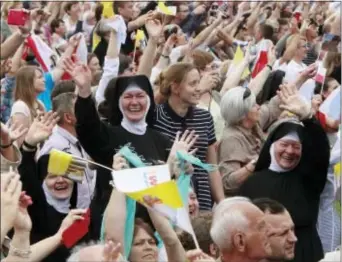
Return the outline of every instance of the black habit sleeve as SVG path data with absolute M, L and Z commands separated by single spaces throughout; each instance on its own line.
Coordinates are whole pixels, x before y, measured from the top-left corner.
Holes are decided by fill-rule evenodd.
M 327 177 L 330 155 L 330 148 L 328 139 L 326 133 L 322 127 L 316 119 L 312 118 L 313 119 L 304 120 L 303 123 L 305 127 L 304 140 L 304 144 L 302 156 L 304 165 L 302 165 L 301 170 L 302 175 L 303 173 L 304 184 L 308 186 L 307 188 L 313 190 L 315 194 L 319 194 L 323 191 Z

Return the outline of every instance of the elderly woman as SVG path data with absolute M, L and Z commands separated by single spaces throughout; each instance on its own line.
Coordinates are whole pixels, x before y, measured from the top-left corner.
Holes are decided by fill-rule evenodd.
M 237 87 L 229 90 L 223 97 L 221 101 L 221 113 L 224 120 L 225 120 L 226 126 L 223 132 L 222 139 L 218 147 L 218 156 L 220 172 L 223 177 L 223 184 L 226 197 L 234 195 L 240 184 L 254 171 L 255 163 L 257 159 L 264 141 L 264 135 L 263 130 L 278 118 L 281 112 L 279 108 L 279 98 L 276 96 L 267 104 L 260 106 L 256 103 L 256 96 L 247 88 Z
M 254 172 L 255 164 L 265 139 L 263 131 L 267 129 L 272 123 L 278 119 L 282 111 L 279 106 L 280 100 L 278 96 L 273 97 L 269 102 L 260 106 L 256 102 L 256 96 L 247 88 L 237 87 L 229 90 L 223 97 L 221 101 L 221 113 L 226 123 L 222 139 L 218 147 L 218 155 L 220 171 L 223 178 L 223 184 L 226 196 L 234 195 L 241 184 L 244 181 Z M 281 95 L 283 102 L 301 107 L 305 106 L 305 101 L 299 98 L 298 94 L 294 85 L 291 86 L 281 85 Z
M 295 225 L 295 233 L 298 239 L 295 249 L 295 256 L 293 261 L 319 261 L 323 256 L 323 251 L 321 241 L 316 228 L 319 206 L 320 196 L 326 183 L 330 151 L 328 139 L 323 129 L 317 120 L 311 117 L 313 113 L 305 114 L 299 119 L 303 122 L 296 120 L 283 119 L 281 123 L 274 127 L 261 151 L 254 173 L 240 187 L 238 194 L 253 199 L 263 197 L 274 199 L 284 205 L 289 212 Z M 310 112 L 310 110 L 304 108 L 299 111 L 306 112 Z

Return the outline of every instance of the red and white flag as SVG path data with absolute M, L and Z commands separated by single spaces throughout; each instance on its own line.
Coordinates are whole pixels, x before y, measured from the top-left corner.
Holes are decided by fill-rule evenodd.
M 41 66 L 44 72 L 48 72 L 52 70 L 56 65 L 57 61 L 57 56 L 53 51 L 39 36 L 35 35 L 30 35 L 27 39 L 26 47 L 31 50 L 36 59 Z M 24 56 L 24 58 L 27 54 L 27 52 Z
M 302 7 L 299 5 L 295 10 L 293 15 L 299 24 L 300 20 L 301 22 L 302 11 Z
M 86 39 L 84 35 L 85 34 L 81 34 L 81 37 L 78 45 L 75 49 L 74 53 L 76 54 L 77 61 L 78 61 L 83 64 L 87 64 L 87 60 L 88 52 L 87 48 Z
M 79 62 L 82 64 L 87 64 L 87 59 L 88 53 L 85 35 L 81 33 L 81 38 L 80 38 L 78 46 L 74 49 L 73 55 L 75 55 L 72 58 L 73 62 Z M 69 75 L 66 71 L 62 76 L 62 80 L 70 80 L 71 78 L 70 73 Z
M 268 61 L 268 52 L 267 50 L 272 47 L 271 46 L 269 43 L 269 40 L 261 40 L 259 53 L 257 59 L 251 76 L 253 77 L 251 78 L 255 78 L 259 72 L 263 70 L 263 68 L 267 65 Z
M 322 63 L 319 64 L 321 65 L 319 65 L 317 73 L 314 80 L 319 83 L 323 85 L 325 80 L 327 69 L 323 67 Z

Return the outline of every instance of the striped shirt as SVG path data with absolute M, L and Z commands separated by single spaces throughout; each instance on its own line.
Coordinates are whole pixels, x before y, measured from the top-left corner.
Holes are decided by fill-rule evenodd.
M 303 59 L 303 63 L 307 65 L 308 66 L 316 62 L 316 61 L 318 57 L 318 56 L 315 49 L 315 45 L 311 44 L 313 43 L 308 43 L 308 47 L 309 49 L 307 53 L 307 56 Z
M 195 107 L 189 109 L 187 114 L 185 117 L 181 117 L 174 112 L 167 102 L 156 107 L 154 128 L 165 135 L 169 137 L 171 141 L 174 141 L 178 131 L 184 132 L 186 130 L 190 131 L 194 130 L 199 137 L 192 149 L 197 148 L 195 156 L 199 158 L 202 162 L 206 162 L 208 146 L 213 145 L 216 141 L 214 126 L 214 123 L 211 114 L 206 110 Z M 212 198 L 209 180 L 209 174 L 205 171 L 196 167 L 192 177 L 192 181 L 197 195 L 201 210 L 212 210 Z

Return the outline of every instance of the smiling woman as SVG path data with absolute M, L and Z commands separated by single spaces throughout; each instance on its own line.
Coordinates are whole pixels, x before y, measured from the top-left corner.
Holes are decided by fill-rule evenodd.
M 275 200 L 284 205 L 290 214 L 295 225 L 295 230 L 298 241 L 295 248 L 295 256 L 293 261 L 317 261 L 323 257 L 323 252 L 321 243 L 316 226 L 320 196 L 326 183 L 330 149 L 327 137 L 323 129 L 315 118 L 303 120 L 303 124 L 295 120 L 287 119 L 277 125 L 269 135 L 262 149 L 257 164 L 256 162 L 255 171 L 241 186 L 239 190 L 239 195 L 248 197 L 252 199 L 266 197 Z
M 69 202 L 69 197 L 70 199 L 74 183 L 69 179 L 65 178 L 61 176 L 52 175 L 48 175 L 45 180 L 43 186 L 46 195 L 49 194 L 50 196 L 59 200 L 62 200 L 67 199 L 68 201 Z M 69 207 L 69 203 L 68 204 Z
M 10 121 L 11 124 L 15 123 L 22 124 L 23 126 L 28 128 L 31 124 L 38 111 L 45 111 L 44 105 L 37 99 L 38 95 L 44 91 L 45 91 L 45 82 L 44 77 L 42 71 L 38 67 L 34 66 L 24 66 L 17 71 L 16 78 L 16 84 L 14 94 L 14 99 L 15 101 L 12 107 Z M 23 143 L 24 136 L 17 141 L 19 146 Z
M 192 63 L 176 63 L 160 74 L 160 93 L 167 99 L 166 103 L 157 106 L 155 119 L 154 128 L 164 134 L 172 140 L 175 139 L 177 132 L 183 133 L 187 129 L 195 132 L 198 137 L 196 142 L 191 150 L 197 148 L 195 155 L 203 162 L 207 162 L 211 164 L 217 164 L 215 148 L 216 139 L 213 119 L 210 113 L 206 110 L 196 107 L 200 100 L 202 92 L 200 84 L 200 73 Z M 223 197 L 223 190 L 220 173 L 214 171 L 209 174 L 205 171 L 195 167 L 194 174 L 192 180 L 201 210 L 211 210 L 214 201 L 219 202 Z
M 134 231 L 133 242 L 129 258 L 129 261 L 134 262 L 154 262 L 158 260 L 158 255 L 157 240 L 154 235 L 153 230 L 148 224 L 144 222 L 140 219 L 136 219 L 134 227 Z

